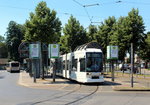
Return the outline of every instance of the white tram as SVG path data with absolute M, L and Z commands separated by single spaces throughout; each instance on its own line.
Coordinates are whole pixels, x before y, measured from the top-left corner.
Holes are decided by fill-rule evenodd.
M 95 42 L 91 42 L 80 46 L 76 48 L 74 52 L 62 55 L 57 61 L 57 67 L 56 74 L 64 77 L 70 79 L 83 83 L 97 83 L 104 82 L 103 73 L 102 74 L 103 68 L 103 59 L 102 52 L 101 48 L 99 44 Z

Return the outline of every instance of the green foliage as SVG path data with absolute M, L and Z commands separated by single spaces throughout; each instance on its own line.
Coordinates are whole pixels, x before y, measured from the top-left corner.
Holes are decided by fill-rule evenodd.
M 4 37 L 0 35 L 0 43 L 3 42 L 4 42 L 5 38 Z
M 7 52 L 7 47 L 5 42 L 5 38 L 4 37 L 0 35 L 0 58 L 7 58 L 8 53 L 7 55 L 8 50 Z
M 61 37 L 61 42 L 60 42 L 62 46 L 61 48 L 66 52 L 70 52 L 70 50 L 72 51 L 78 46 L 86 43 L 87 42 L 87 38 L 85 28 L 84 30 L 83 26 L 80 25 L 79 21 L 78 21 L 72 16 L 71 15 L 70 19 L 69 19 L 67 24 L 65 24 L 65 27 L 63 29 L 64 36 Z
M 145 29 L 142 17 L 139 15 L 139 13 L 138 9 L 134 9 L 134 7 L 130 13 L 129 11 L 127 18 L 126 16 L 127 20 L 126 23 L 127 21 L 127 25 L 126 29 L 127 27 L 126 31 L 127 30 L 126 34 L 128 34 L 130 38 L 130 42 L 134 43 L 134 50 L 137 51 L 141 43 L 142 43 L 145 36 L 144 32 L 145 30 Z
M 119 60 L 124 60 L 125 55 L 126 57 L 126 52 L 130 50 L 130 43 L 133 42 L 135 47 L 134 48 L 135 51 L 138 51 L 139 48 L 140 50 L 140 46 L 143 42 L 145 37 L 144 30 L 145 32 L 145 29 L 142 17 L 139 14 L 138 9 L 132 9 L 132 11 L 128 13 L 128 16 L 126 17 L 120 17 L 117 22 L 116 18 L 115 20 L 115 17 L 110 17 L 103 22 L 99 27 L 98 31 L 93 40 L 95 40 L 102 46 L 104 55 L 106 55 L 106 47 L 109 45 L 118 45 L 119 47 Z M 87 35 L 90 36 L 90 33 Z M 93 36 L 92 33 L 91 35 Z
M 95 41 L 96 39 L 98 43 L 102 46 L 103 50 L 103 54 L 106 55 L 106 49 L 108 45 L 109 45 L 111 40 L 111 36 L 113 35 L 113 30 L 114 32 L 113 27 L 115 23 L 116 25 L 116 21 L 115 17 L 110 17 L 103 22 L 105 23 L 102 23 L 99 27 L 97 34 L 95 38 Z
M 141 43 L 141 47 L 140 45 L 141 48 L 138 53 L 138 54 L 140 57 L 141 58 L 144 60 L 149 61 L 150 61 L 150 32 L 149 32 L 146 34 L 147 36 L 144 41 L 142 45 Z
M 26 41 L 31 41 L 33 42 L 38 41 L 46 43 L 51 43 L 58 42 L 61 34 L 61 21 L 60 23 L 59 18 L 56 17 L 56 12 L 53 10 L 51 10 L 47 7 L 46 2 L 42 2 L 44 1 L 40 2 L 37 6 L 35 10 L 35 13 L 30 13 L 30 19 L 26 21 L 25 26 L 26 27 L 25 38 Z
M 18 48 L 20 44 L 23 39 L 25 28 L 24 30 L 24 26 L 21 25 L 16 23 L 17 22 L 11 21 L 10 21 L 8 25 L 7 31 L 6 34 L 7 38 L 6 39 L 6 44 L 8 47 L 9 59 L 15 60 L 19 60 L 19 57 Z
M 110 44 L 113 45 L 118 45 L 119 49 L 119 60 L 122 60 L 123 62 L 125 55 L 126 57 L 126 52 L 128 48 L 130 38 L 128 34 L 125 33 L 127 33 L 126 28 L 127 28 L 126 21 L 126 17 L 120 17 L 118 21 L 117 20 L 116 24 L 113 25 L 113 30 L 114 30 L 112 35 L 111 38 Z
M 68 44 L 68 39 L 69 35 L 63 35 L 65 36 L 61 36 L 60 41 L 59 45 L 60 44 L 61 45 L 60 49 L 61 49 L 62 54 L 67 53 L 71 50 L 69 49 Z
M 98 30 L 96 26 L 92 25 L 91 24 L 88 28 L 88 30 L 89 30 L 87 34 L 89 41 L 89 42 L 96 41 L 96 35 Z

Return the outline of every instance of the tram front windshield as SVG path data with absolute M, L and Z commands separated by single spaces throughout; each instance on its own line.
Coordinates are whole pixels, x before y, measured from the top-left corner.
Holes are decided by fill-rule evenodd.
M 102 53 L 87 53 L 86 56 L 86 72 L 101 72 L 103 68 L 102 63 Z

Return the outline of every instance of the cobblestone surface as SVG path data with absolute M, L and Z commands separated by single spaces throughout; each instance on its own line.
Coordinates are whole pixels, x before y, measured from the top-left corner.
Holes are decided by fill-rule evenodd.
M 120 90 L 124 90 L 128 91 L 126 90 L 132 91 L 130 90 L 137 91 L 135 90 L 141 91 L 139 90 L 143 91 L 144 90 L 149 91 L 150 89 L 150 78 L 146 78 L 146 79 L 141 76 L 142 75 L 138 76 L 134 75 L 134 81 L 133 86 L 135 87 L 131 87 L 131 83 L 130 81 L 131 79 L 129 74 L 126 74 L 118 73 L 116 74 L 115 75 L 115 81 L 111 81 L 110 74 L 109 74 L 105 77 L 105 81 L 104 83 L 99 85 L 100 86 L 102 91 L 107 91 Z M 29 74 L 24 71 L 20 73 L 19 82 L 19 84 L 24 86 L 32 88 L 36 88 L 43 89 L 66 90 L 68 91 L 73 89 L 79 86 L 80 84 L 76 82 L 71 81 L 67 79 L 61 78 L 56 78 L 55 84 L 54 82 L 53 84 L 52 78 L 47 78 L 43 80 L 41 79 L 36 79 L 36 83 L 33 82 L 33 78 L 30 77 Z

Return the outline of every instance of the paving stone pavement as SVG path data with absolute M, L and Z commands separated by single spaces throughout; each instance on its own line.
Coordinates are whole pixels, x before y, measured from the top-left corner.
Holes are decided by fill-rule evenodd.
M 29 74 L 24 71 L 20 72 L 19 82 L 17 82 L 21 85 L 32 88 L 46 89 L 63 90 L 68 90 L 66 91 L 72 90 L 78 87 L 79 87 L 80 84 L 76 82 L 71 81 L 67 79 L 61 78 L 56 78 L 55 84 L 54 82 L 53 84 L 52 78 L 47 78 L 43 80 L 39 78 L 40 79 L 36 79 L 36 83 L 33 82 L 33 78 L 30 77 Z M 131 90 L 135 91 L 138 90 L 138 92 L 141 88 L 141 91 L 145 90 L 149 91 L 150 89 L 150 87 L 145 87 L 147 86 L 143 83 L 146 82 L 142 79 L 135 79 L 134 83 L 134 87 L 132 89 L 131 85 L 130 78 L 125 76 L 119 76 L 121 77 L 117 76 L 119 77 L 115 77 L 115 81 L 113 82 L 112 83 L 111 78 L 105 78 L 105 82 L 104 83 L 99 85 L 100 88 L 99 91 L 104 91 L 104 92 L 108 91 L 121 90 Z

